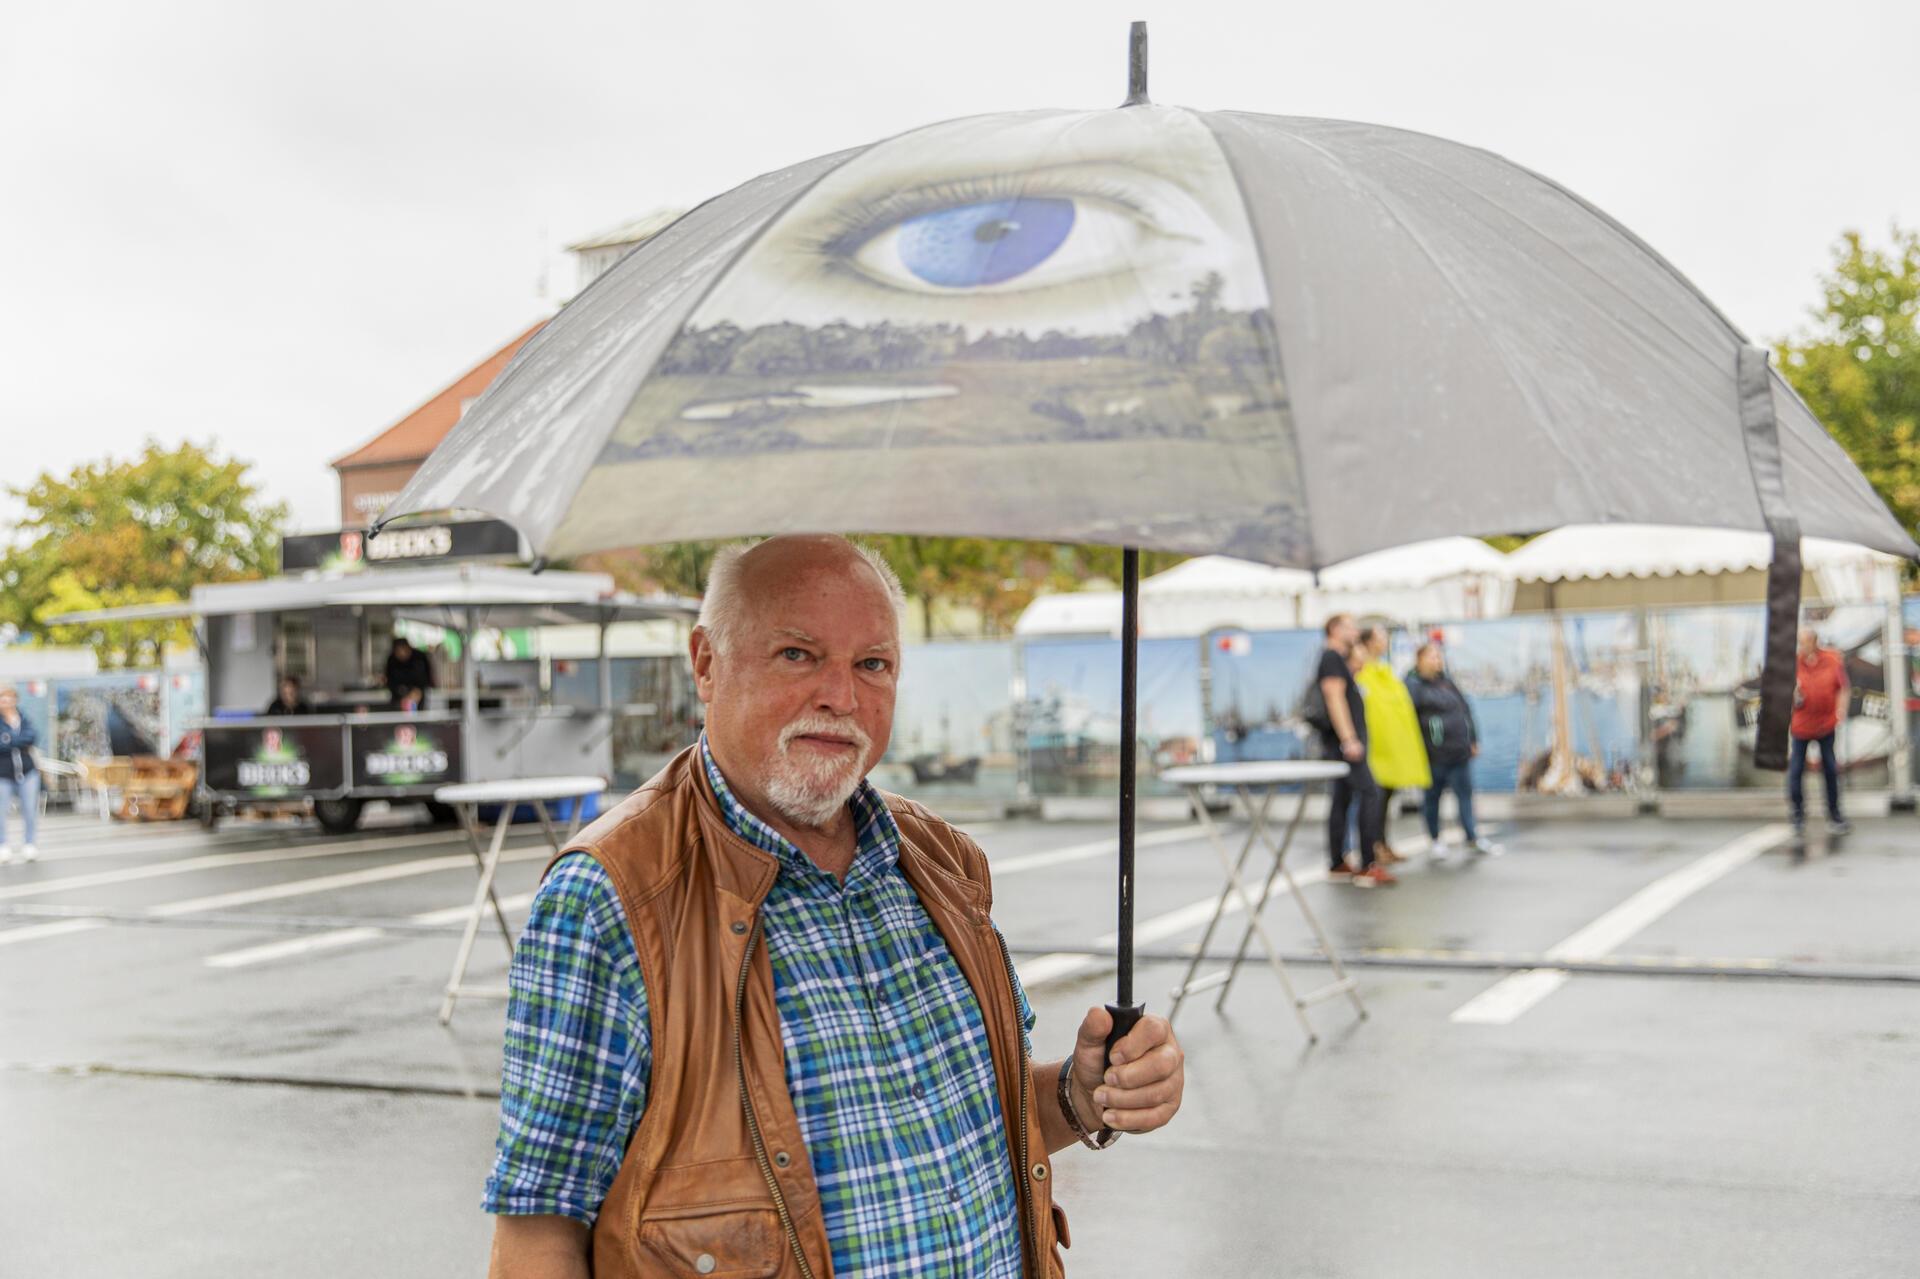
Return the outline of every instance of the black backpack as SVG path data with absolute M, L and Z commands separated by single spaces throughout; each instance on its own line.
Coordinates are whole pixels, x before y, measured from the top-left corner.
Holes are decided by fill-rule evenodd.
M 1323 736 L 1332 736 L 1334 729 L 1318 676 L 1311 678 L 1300 703 L 1299 717 L 1310 727 Z

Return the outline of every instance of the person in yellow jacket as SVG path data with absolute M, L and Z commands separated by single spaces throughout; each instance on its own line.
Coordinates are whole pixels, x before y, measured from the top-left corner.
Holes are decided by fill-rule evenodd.
M 1391 639 L 1385 626 L 1368 626 L 1362 630 L 1359 643 L 1367 655 L 1355 677 L 1363 692 L 1368 726 L 1368 765 L 1375 779 L 1380 810 L 1372 828 L 1380 832 L 1381 842 L 1375 850 L 1377 859 L 1389 863 L 1405 860 L 1391 849 L 1386 837 L 1392 811 L 1391 802 L 1395 790 L 1411 788 L 1424 789 L 1431 785 L 1430 765 L 1413 703 L 1407 688 L 1387 660 Z

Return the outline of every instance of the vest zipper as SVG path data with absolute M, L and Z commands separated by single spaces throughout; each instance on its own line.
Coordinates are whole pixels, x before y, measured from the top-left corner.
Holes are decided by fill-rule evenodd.
M 1020 1079 L 1020 1111 L 1018 1129 L 1018 1153 L 1017 1182 L 1027 1224 L 1025 1243 L 1033 1262 L 1032 1274 L 1043 1277 L 1047 1272 L 1040 1259 L 1038 1223 L 1030 1182 L 1029 1097 L 1031 1078 L 1024 1027 L 1019 1024 L 1017 990 L 1015 970 L 1006 942 L 997 929 L 991 929 L 998 945 L 1009 980 L 1009 995 L 1013 1004 Z
M 734 1006 L 733 1053 L 742 1104 L 756 1158 L 772 1196 L 781 1224 L 804 1279 L 813 1279 L 813 1273 L 793 1223 L 782 1191 L 772 1169 L 750 1094 L 745 1073 L 741 1036 L 745 995 L 751 960 L 760 931 L 760 920 L 756 913 L 753 928 L 748 937 L 737 982 Z

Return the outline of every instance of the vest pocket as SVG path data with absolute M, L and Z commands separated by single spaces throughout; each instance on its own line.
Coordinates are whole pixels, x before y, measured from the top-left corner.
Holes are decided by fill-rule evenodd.
M 774 1209 L 749 1208 L 702 1212 L 642 1218 L 638 1240 L 643 1253 L 664 1265 L 666 1274 L 687 1279 L 739 1279 L 775 1276 L 788 1245 Z

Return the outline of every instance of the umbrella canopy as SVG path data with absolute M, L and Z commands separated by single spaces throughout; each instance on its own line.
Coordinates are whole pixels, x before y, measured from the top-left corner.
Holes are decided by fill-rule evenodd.
M 1737 364 L 1746 339 L 1675 270 L 1618 224 L 1549 180 L 1479 149 L 1381 126 L 1141 105 L 1109 111 L 1035 111 L 956 120 L 768 174 L 691 211 L 599 279 L 528 342 L 389 508 L 390 516 L 457 507 L 507 519 L 546 557 L 684 538 L 824 530 L 1003 535 L 1224 554 L 1309 569 L 1440 535 L 1535 531 L 1568 523 L 1638 522 L 1768 530 L 1743 431 Z M 1916 547 L 1779 375 L 1760 371 L 1777 430 L 1780 489 L 1803 531 L 1911 556 Z

